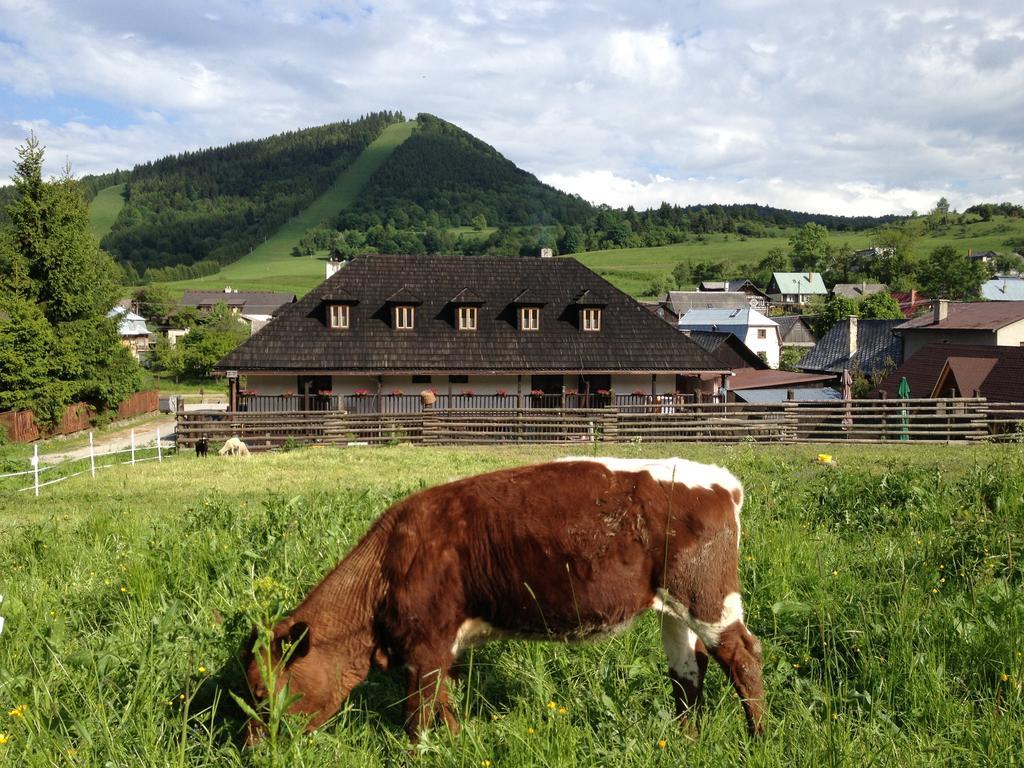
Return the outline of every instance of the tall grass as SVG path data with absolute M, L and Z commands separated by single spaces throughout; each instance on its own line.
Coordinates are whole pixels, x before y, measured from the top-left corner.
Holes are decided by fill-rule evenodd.
M 440 729 L 427 734 L 411 764 L 426 766 L 871 765 L 1018 765 L 1024 752 L 1024 599 L 1021 595 L 1024 523 L 1024 453 L 1019 446 L 833 448 L 837 466 L 816 465 L 811 447 L 685 448 L 688 457 L 726 464 L 747 484 L 741 575 L 749 624 L 764 642 L 768 721 L 764 740 L 748 741 L 738 701 L 717 668 L 708 671 L 707 712 L 699 738 L 686 737 L 673 721 L 656 616 L 643 616 L 629 632 L 607 641 L 579 646 L 510 642 L 493 644 L 468 655 L 453 697 L 464 727 L 457 738 Z M 7 626 L 0 638 L 0 763 L 15 766 L 224 766 L 405 765 L 410 747 L 401 728 L 402 684 L 398 673 L 372 673 L 331 724 L 312 736 L 303 735 L 300 721 L 285 717 L 280 740 L 246 752 L 240 744 L 243 715 L 228 693 L 242 689 L 237 653 L 253 625 L 293 607 L 389 504 L 415 489 L 460 476 L 565 453 L 559 449 L 437 449 L 398 447 L 347 451 L 309 449 L 239 461 L 185 457 L 55 487 L 38 499 L 0 495 L 0 561 Z M 621 446 L 621 455 L 671 455 L 679 446 Z

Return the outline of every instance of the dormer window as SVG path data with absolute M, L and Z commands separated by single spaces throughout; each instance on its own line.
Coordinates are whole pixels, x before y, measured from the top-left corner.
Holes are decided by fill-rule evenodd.
M 412 305 L 396 305 L 393 309 L 394 314 L 393 321 L 394 329 L 403 330 L 410 330 L 414 328 L 414 313 L 415 307 Z
M 583 331 L 590 331 L 595 332 L 601 330 L 601 322 L 602 310 L 599 308 L 585 308 L 580 311 L 581 319 L 581 327 Z
M 476 331 L 478 324 L 478 307 L 474 306 L 458 306 L 458 330 L 463 331 Z
M 519 318 L 521 331 L 539 331 L 540 317 L 540 307 L 520 307 Z
M 333 304 L 329 306 L 329 326 L 334 329 L 348 329 L 350 326 L 350 306 L 346 304 Z

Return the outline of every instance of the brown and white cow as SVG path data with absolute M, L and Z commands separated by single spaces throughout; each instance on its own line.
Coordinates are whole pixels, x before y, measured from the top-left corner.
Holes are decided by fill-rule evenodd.
M 661 611 L 663 641 L 677 714 L 684 720 L 700 700 L 709 653 L 722 666 L 742 700 L 749 730 L 762 731 L 761 645 L 744 624 L 737 572 L 743 486 L 725 469 L 681 460 L 573 459 L 486 473 L 419 492 L 390 507 L 348 555 L 273 632 L 269 659 L 246 651 L 247 678 L 257 700 L 269 695 L 259 669 L 270 661 L 277 666 L 276 683 L 301 697 L 289 711 L 310 714 L 310 731 L 327 721 L 374 664 L 403 664 L 407 673 L 406 727 L 413 738 L 440 714 L 453 732 L 459 727 L 448 705 L 445 677 L 461 651 L 487 640 L 505 637 L 576 640 L 620 631 L 647 609 Z M 250 738 L 258 738 L 258 723 L 250 723 Z

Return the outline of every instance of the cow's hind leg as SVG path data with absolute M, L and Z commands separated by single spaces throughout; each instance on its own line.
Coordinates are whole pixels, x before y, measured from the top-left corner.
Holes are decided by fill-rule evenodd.
M 707 652 L 703 643 L 694 631 L 681 619 L 668 613 L 662 613 L 662 638 L 668 664 L 668 673 L 675 706 L 676 715 L 682 725 L 686 725 L 697 714 L 703 699 L 703 686 L 708 660 Z

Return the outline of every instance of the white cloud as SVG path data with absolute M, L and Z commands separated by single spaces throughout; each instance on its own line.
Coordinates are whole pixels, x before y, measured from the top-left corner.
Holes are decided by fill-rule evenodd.
M 0 0 L 0 153 L 11 159 L 27 125 L 33 126 L 50 149 L 54 170 L 67 155 L 80 172 L 100 171 L 183 151 L 356 116 L 377 109 L 431 112 L 462 126 L 550 183 L 616 205 L 746 201 L 835 213 L 880 213 L 928 208 L 942 194 L 959 208 L 984 199 L 1024 201 L 1018 169 L 1024 137 L 1024 20 L 1015 1 L 929 3 L 906 0 L 896 9 L 888 2 L 729 0 L 693 5 L 595 0 L 580 4 L 495 0 L 265 0 L 258 2 L 191 0 L 162 5 L 92 0 Z

